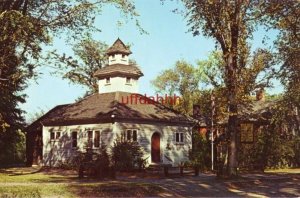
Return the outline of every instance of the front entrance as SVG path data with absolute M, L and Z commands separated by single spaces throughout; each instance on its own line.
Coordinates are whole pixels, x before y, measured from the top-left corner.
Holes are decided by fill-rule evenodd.
M 151 158 L 153 163 L 159 163 L 160 161 L 160 134 L 156 132 L 152 135 L 151 142 Z

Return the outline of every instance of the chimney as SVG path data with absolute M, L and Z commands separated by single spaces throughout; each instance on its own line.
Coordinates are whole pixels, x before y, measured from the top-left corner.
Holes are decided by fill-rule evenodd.
M 257 91 L 256 92 L 256 100 L 259 101 L 265 101 L 265 92 L 263 88 Z

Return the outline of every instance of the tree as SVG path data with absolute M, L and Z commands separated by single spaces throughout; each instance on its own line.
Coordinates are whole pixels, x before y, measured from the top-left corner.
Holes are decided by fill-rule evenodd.
M 300 109 L 300 66 L 300 35 L 299 31 L 300 27 L 299 19 L 300 15 L 300 2 L 295 0 L 281 1 L 273 1 L 267 0 L 262 11 L 266 14 L 264 20 L 261 22 L 265 24 L 270 28 L 274 28 L 279 30 L 279 34 L 277 38 L 274 43 L 277 50 L 276 54 L 277 62 L 281 67 L 280 69 L 279 76 L 283 85 L 285 86 L 284 106 L 289 110 L 296 108 Z M 295 120 L 297 127 L 295 127 L 300 135 L 300 120 L 296 116 Z
M 195 68 L 190 64 L 183 60 L 175 62 L 175 68 L 165 70 L 158 76 L 152 81 L 152 83 L 156 89 L 156 91 L 162 94 L 166 94 L 172 97 L 174 94 L 178 94 L 181 98 L 179 105 L 177 105 L 171 106 L 185 114 L 190 114 L 192 110 L 193 98 L 194 93 L 198 90 L 200 78 L 199 80 L 199 74 Z
M 246 66 L 244 61 L 250 52 L 248 40 L 251 39 L 254 30 L 258 20 L 261 16 L 260 7 L 260 1 L 250 1 L 238 0 L 232 1 L 202 0 L 182 0 L 186 9 L 186 16 L 188 19 L 189 30 L 195 35 L 199 35 L 201 29 L 204 36 L 210 37 L 214 39 L 217 46 L 222 52 L 222 57 L 224 64 L 224 83 L 227 91 L 226 96 L 228 103 L 228 110 L 229 118 L 228 122 L 229 140 L 229 151 L 227 175 L 232 176 L 237 175 L 237 115 L 238 113 L 240 76 Z
M 55 52 L 52 53 L 56 60 L 56 65 L 58 66 L 56 70 L 58 74 L 64 76 L 62 77 L 69 80 L 73 83 L 82 85 L 88 88 L 87 94 L 95 93 L 98 92 L 98 86 L 96 78 L 93 76 L 96 71 L 104 66 L 107 62 L 107 57 L 105 53 L 108 47 L 105 43 L 93 40 L 89 35 L 88 37 L 75 44 L 73 48 L 74 53 L 76 57 L 66 57 L 65 53 L 61 56 Z

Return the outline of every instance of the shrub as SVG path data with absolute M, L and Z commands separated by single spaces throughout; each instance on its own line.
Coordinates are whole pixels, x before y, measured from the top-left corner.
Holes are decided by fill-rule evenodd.
M 257 141 L 252 145 L 241 145 L 239 159 L 240 165 L 243 165 L 245 168 L 258 170 L 256 169 L 263 170 L 266 168 L 278 168 L 295 167 L 299 166 L 299 147 L 300 139 L 296 136 L 286 137 L 282 135 L 280 125 L 271 124 L 271 125 L 263 127 L 260 133 L 258 133 Z
M 113 162 L 116 169 L 116 170 L 121 171 L 132 171 L 137 168 L 140 170 L 144 168 L 146 165 L 146 161 L 144 158 L 144 153 L 140 145 L 136 142 L 128 141 L 117 138 L 118 139 L 114 142 L 114 146 L 112 148 L 112 162 Z
M 267 167 L 270 168 L 282 168 L 295 166 L 299 165 L 297 162 L 297 153 L 300 151 L 297 151 L 297 146 L 299 143 L 299 138 L 295 137 L 291 138 L 283 137 L 280 132 L 280 128 L 278 126 L 270 125 L 270 126 L 265 128 L 265 129 L 258 137 L 258 142 L 255 148 L 252 157 L 254 165 L 258 163 L 262 166 L 261 168 L 263 169 Z
M 103 148 L 100 148 L 99 154 L 96 155 L 95 166 L 96 171 L 96 175 L 101 178 L 108 177 L 109 177 L 113 174 L 110 173 L 113 171 L 111 165 L 110 161 L 110 157 L 107 151 L 106 147 L 101 147 Z
M 189 158 L 190 162 L 188 163 L 189 165 L 190 166 L 194 168 L 200 168 L 198 169 L 203 170 L 210 167 L 210 158 L 209 145 L 210 145 L 208 141 L 198 133 L 194 131 L 193 136 L 193 146 L 191 150 L 189 152 Z
M 114 177 L 114 167 L 112 167 L 112 165 L 109 154 L 108 153 L 106 147 L 102 147 L 96 150 L 91 149 L 87 149 L 86 152 L 82 152 L 78 151 L 77 152 L 74 156 L 65 161 L 60 163 L 59 168 L 77 170 L 80 178 L 84 177 L 83 176 L 84 171 L 85 172 L 87 176 L 101 178 Z
M 15 131 L 7 131 L 5 132 L 0 130 L 0 151 L 1 149 L 0 156 L 0 167 L 5 167 L 18 164 L 23 164 L 25 160 L 26 147 L 25 140 L 25 133 L 19 130 Z

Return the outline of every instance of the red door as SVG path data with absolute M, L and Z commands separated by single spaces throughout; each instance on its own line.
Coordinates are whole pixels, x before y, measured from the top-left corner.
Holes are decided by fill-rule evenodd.
M 155 133 L 152 135 L 151 142 L 151 156 L 152 162 L 156 163 L 160 162 L 160 137 L 159 133 Z

